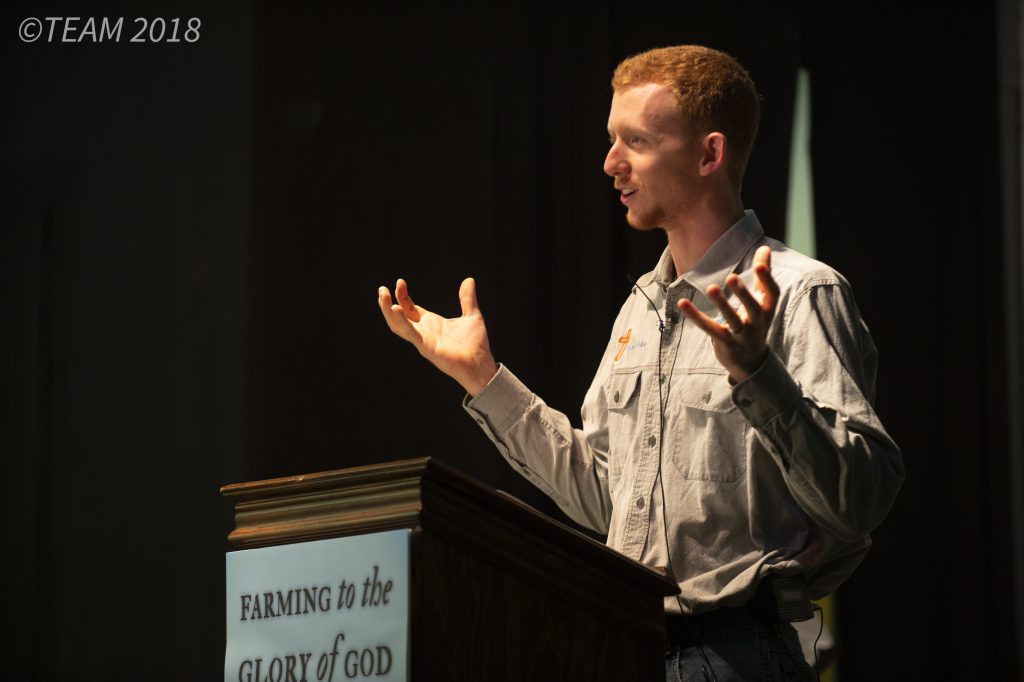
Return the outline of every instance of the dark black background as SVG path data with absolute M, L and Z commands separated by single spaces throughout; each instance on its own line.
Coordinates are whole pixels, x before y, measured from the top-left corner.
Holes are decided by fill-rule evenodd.
M 630 232 L 602 168 L 611 70 L 623 57 L 649 47 L 695 41 L 728 51 L 748 67 L 763 96 L 763 122 L 743 195 L 773 236 L 783 236 L 795 70 L 811 70 L 818 255 L 848 276 L 882 353 L 877 409 L 905 454 L 908 479 L 867 560 L 838 594 L 842 679 L 1012 679 L 1014 669 L 1001 254 L 995 6 L 983 2 L 948 10 L 926 2 L 885 5 L 622 3 L 364 4 L 250 2 L 231 7 L 182 2 L 13 4 L 0 14 L 2 189 L 0 193 L 0 395 L 5 571 L 3 674 L 6 679 L 216 679 L 222 674 L 225 539 L 232 511 L 216 490 L 225 483 L 427 455 L 438 457 L 563 519 L 554 507 L 511 471 L 460 408 L 461 390 L 388 332 L 376 307 L 376 288 L 405 276 L 419 303 L 456 314 L 458 282 L 474 275 L 496 355 L 550 403 L 575 416 L 627 287 L 624 274 L 649 271 L 664 238 Z M 16 36 L 23 17 L 48 16 L 201 17 L 201 37 L 195 44 L 145 45 L 117 44 L 24 44 Z

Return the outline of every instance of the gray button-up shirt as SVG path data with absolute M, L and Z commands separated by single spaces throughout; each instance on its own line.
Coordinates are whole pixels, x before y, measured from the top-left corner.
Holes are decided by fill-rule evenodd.
M 574 429 L 565 415 L 550 408 L 503 366 L 480 394 L 463 403 L 505 458 L 579 523 L 607 535 L 607 545 L 645 564 L 672 568 L 681 590 L 683 611 L 694 613 L 745 603 L 765 574 L 801 575 L 812 598 L 824 596 L 851 574 L 870 546 L 869 532 L 884 518 L 903 479 L 902 457 L 872 408 L 877 353 L 845 279 L 830 268 L 765 237 L 757 218 L 750 211 L 712 246 L 692 270 L 676 280 L 670 252 L 666 249 L 655 270 L 641 278 L 621 309 L 600 366 L 582 407 L 582 429 Z M 674 313 L 676 300 L 685 297 L 714 319 L 720 312 L 702 292 L 735 271 L 749 288 L 753 285 L 752 257 L 763 243 L 772 247 L 772 274 L 781 291 L 768 339 L 771 351 L 763 367 L 734 387 L 713 352 L 708 335 Z M 665 609 L 678 613 L 679 602 L 669 597 Z

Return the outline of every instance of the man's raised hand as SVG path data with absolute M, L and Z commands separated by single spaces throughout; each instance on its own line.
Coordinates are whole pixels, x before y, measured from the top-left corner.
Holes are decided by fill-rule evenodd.
M 470 395 L 476 395 L 496 374 L 498 367 L 490 351 L 485 324 L 477 303 L 474 279 L 468 278 L 462 282 L 459 292 L 462 315 L 456 318 L 444 318 L 415 304 L 409 295 L 407 283 L 401 278 L 396 281 L 394 303 L 386 286 L 378 289 L 378 304 L 391 331 L 415 346 L 422 356 L 463 386 Z
M 736 383 L 745 379 L 763 364 L 768 354 L 767 335 L 776 310 L 779 288 L 771 275 L 771 248 L 763 245 L 755 253 L 753 261 L 755 276 L 753 291 L 748 290 L 738 276 L 734 273 L 728 276 L 725 283 L 743 305 L 738 311 L 730 305 L 721 287 L 714 285 L 709 286 L 706 293 L 710 300 L 716 304 L 724 322 L 717 322 L 698 310 L 689 299 L 681 299 L 677 306 L 687 317 L 709 335 L 717 358 L 727 370 L 731 379 Z

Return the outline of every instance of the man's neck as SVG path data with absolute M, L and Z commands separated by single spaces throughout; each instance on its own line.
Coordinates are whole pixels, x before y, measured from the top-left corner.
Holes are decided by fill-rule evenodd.
M 733 225 L 743 217 L 744 211 L 740 198 L 736 196 L 719 202 L 706 201 L 665 228 L 677 278 L 692 269 L 714 243 Z

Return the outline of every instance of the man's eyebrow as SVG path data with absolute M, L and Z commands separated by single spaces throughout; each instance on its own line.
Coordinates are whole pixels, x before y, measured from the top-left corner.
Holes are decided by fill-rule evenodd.
M 622 133 L 625 135 L 629 135 L 636 134 L 645 137 L 652 138 L 658 136 L 658 134 L 655 130 L 642 126 L 629 125 L 622 128 Z M 609 136 L 614 136 L 613 128 L 609 127 L 608 132 Z

